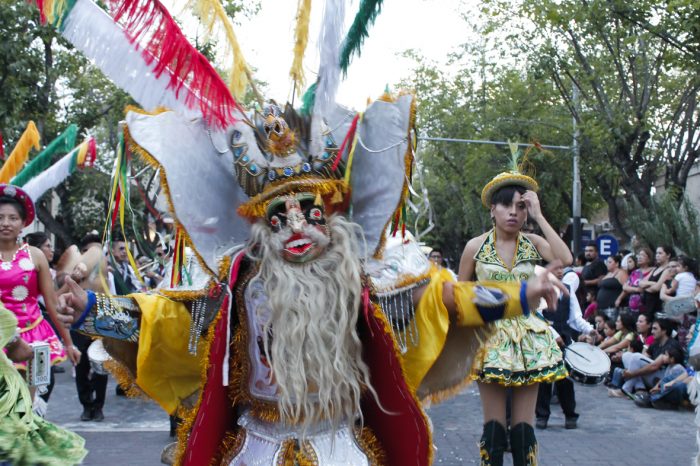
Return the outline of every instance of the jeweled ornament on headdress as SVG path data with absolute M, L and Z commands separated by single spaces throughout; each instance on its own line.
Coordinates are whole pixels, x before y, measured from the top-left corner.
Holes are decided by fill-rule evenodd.
M 334 201 L 342 200 L 342 193 L 347 192 L 347 186 L 342 179 L 344 164 L 338 157 L 339 149 L 327 128 L 322 128 L 324 144 L 323 149 L 317 154 L 310 153 L 310 120 L 301 116 L 287 103 L 283 112 L 277 104 L 272 102 L 263 109 L 262 113 L 255 112 L 253 125 L 242 121 L 235 124 L 231 136 L 231 146 L 235 171 L 239 182 L 245 192 L 251 199 L 239 207 L 239 213 L 247 217 L 258 217 L 264 215 L 268 203 L 275 197 L 286 194 L 304 192 L 322 196 L 333 195 Z M 252 126 L 254 139 L 252 141 L 248 131 L 239 125 Z

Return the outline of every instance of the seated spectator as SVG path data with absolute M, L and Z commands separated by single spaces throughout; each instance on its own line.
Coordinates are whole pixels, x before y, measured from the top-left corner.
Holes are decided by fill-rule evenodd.
M 673 348 L 681 348 L 679 342 L 672 337 L 673 327 L 673 323 L 667 319 L 658 319 L 652 325 L 652 333 L 654 337 L 654 342 L 646 353 L 633 353 L 627 352 L 622 357 L 622 362 L 625 369 L 621 375 L 625 381 L 632 380 L 631 386 L 637 391 L 646 391 L 650 389 L 663 377 L 667 364 L 664 353 Z
M 605 319 L 603 326 L 603 337 L 602 341 L 600 345 L 606 344 L 609 346 L 615 344 L 614 336 L 616 333 L 616 325 L 614 321 L 610 319 Z
M 651 330 L 653 319 L 647 314 L 641 313 L 637 318 L 636 328 L 637 332 L 637 336 L 638 340 L 642 342 L 644 351 L 648 351 L 648 348 L 652 345 L 654 341 L 654 337 Z
M 664 352 L 663 356 L 667 366 L 663 376 L 659 382 L 650 390 L 650 396 L 634 401 L 638 406 L 645 407 L 653 407 L 659 409 L 676 409 L 687 396 L 687 392 L 686 381 L 691 375 L 682 364 L 684 357 L 684 353 L 682 349 L 673 347 Z
M 622 353 L 626 351 L 630 344 L 635 339 L 636 321 L 636 317 L 630 312 L 622 312 L 617 318 L 615 325 L 616 332 L 611 339 L 603 342 L 599 347 L 605 351 L 610 356 L 613 363 L 621 363 Z
M 632 393 L 634 392 L 634 381 L 629 380 L 625 382 L 622 376 L 624 369 L 623 367 L 615 367 L 612 372 L 612 376 L 608 393 L 609 397 L 629 397 L 633 399 Z M 643 349 L 643 345 L 641 341 L 636 339 L 631 342 L 628 352 L 635 353 L 641 353 Z
M 583 334 L 579 336 L 578 341 L 585 342 L 594 345 L 599 345 L 605 338 L 605 332 L 604 328 L 606 317 L 600 313 L 596 313 L 593 324 L 596 331 L 596 334 Z M 614 335 L 614 323 L 611 322 L 612 327 L 613 331 L 612 331 L 611 335 Z

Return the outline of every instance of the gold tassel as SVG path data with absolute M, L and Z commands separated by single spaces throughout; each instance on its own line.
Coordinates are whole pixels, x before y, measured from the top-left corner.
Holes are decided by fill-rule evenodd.
M 25 130 L 9 156 L 0 170 L 0 183 L 9 183 L 12 178 L 15 177 L 24 165 L 28 158 L 31 148 L 40 149 L 40 135 L 33 121 L 29 121 Z
M 331 201 L 332 204 L 338 204 L 343 202 L 343 198 L 342 194 L 339 189 L 336 188 L 332 198 Z
M 314 202 L 314 205 L 319 206 L 323 205 L 323 201 L 320 192 L 318 192 Z
M 303 59 L 308 40 L 308 35 L 310 18 L 311 4 L 311 0 L 299 0 L 297 15 L 296 17 L 297 21 L 295 35 L 294 57 L 292 66 L 290 72 L 290 76 L 294 82 L 297 94 L 301 95 L 305 82 L 305 78 L 302 66 Z

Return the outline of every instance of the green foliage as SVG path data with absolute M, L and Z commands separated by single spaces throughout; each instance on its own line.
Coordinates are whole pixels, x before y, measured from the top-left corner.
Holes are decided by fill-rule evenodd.
M 113 168 L 120 126 L 125 107 L 134 103 L 130 97 L 111 83 L 103 74 L 61 37 L 54 28 L 41 26 L 37 9 L 31 2 L 17 1 L 9 2 L 1 1 L 0 6 L 0 81 L 0 126 L 8 151 L 13 147 L 29 119 L 34 119 L 45 143 L 52 140 L 72 122 L 79 126 L 79 141 L 89 134 L 96 138 L 98 149 L 96 168 L 76 173 L 54 190 L 60 201 L 60 209 L 55 219 L 51 213 L 52 194 L 48 193 L 37 203 L 39 217 L 49 231 L 57 236 L 59 247 L 75 242 L 87 232 L 95 229 L 101 232 L 104 228 L 111 186 L 110 177 Z M 131 235 L 142 236 L 146 217 L 143 204 L 137 189 L 133 188 L 131 198 L 133 211 L 126 214 L 127 231 Z M 260 1 L 224 0 L 226 11 L 234 20 L 256 14 L 260 7 Z M 215 43 L 201 47 L 204 54 L 213 58 Z M 54 161 L 64 154 L 57 153 Z
M 487 58 L 490 52 L 482 43 L 464 47 L 461 54 L 453 56 L 453 64 L 460 62 L 459 70 L 453 74 L 441 71 L 439 66 L 410 51 L 405 53 L 417 63 L 410 79 L 401 83 L 401 87 L 413 89 L 418 97 L 417 120 L 420 135 L 449 138 L 490 140 L 568 146 L 572 140 L 571 118 L 549 77 L 531 70 L 519 71 L 508 66 L 496 65 Z M 508 146 L 429 141 L 419 143 L 418 154 L 434 215 L 435 228 L 422 240 L 432 246 L 440 246 L 452 261 L 457 261 L 467 240 L 491 228 L 489 211 L 482 206 L 480 198 L 482 188 L 493 176 L 509 168 L 511 157 Z M 539 195 L 545 216 L 556 229 L 563 229 L 571 216 L 572 164 L 571 152 L 566 150 L 539 151 L 531 150 L 527 154 L 528 165 L 542 187 Z M 584 214 L 589 215 L 602 205 L 599 198 L 591 188 L 592 181 L 584 178 Z
M 636 200 L 624 204 L 623 208 L 627 226 L 637 237 L 642 243 L 653 248 L 662 245 L 670 244 L 679 252 L 694 258 L 700 258 L 700 215 L 687 197 L 679 197 L 678 193 L 672 191 L 652 198 L 651 208 L 645 208 Z
M 481 18 L 491 22 L 486 29 L 494 36 L 505 39 L 498 43 L 538 73 L 550 77 L 566 107 L 581 129 L 582 169 L 608 204 L 611 220 L 623 237 L 625 233 L 617 204 L 620 198 L 635 199 L 646 207 L 650 207 L 652 183 L 665 171 L 668 184 L 684 191 L 688 172 L 700 153 L 697 135 L 700 119 L 697 97 L 700 81 L 697 72 L 700 62 L 698 50 L 698 4 L 683 0 L 645 0 L 638 2 L 595 0 L 584 2 L 573 0 L 528 0 L 510 1 L 493 0 L 484 2 L 484 13 Z M 580 103 L 573 98 L 573 86 L 580 88 Z

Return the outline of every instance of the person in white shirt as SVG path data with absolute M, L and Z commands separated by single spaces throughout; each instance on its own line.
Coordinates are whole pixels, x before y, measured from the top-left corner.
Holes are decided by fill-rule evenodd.
M 682 297 L 693 296 L 697 283 L 696 272 L 697 274 L 697 264 L 696 260 L 684 255 L 678 256 L 679 270 L 672 283 L 671 289 L 675 291 L 675 297 Z
M 595 334 L 595 328 L 583 318 L 580 306 L 576 297 L 576 291 L 579 286 L 580 280 L 577 274 L 570 268 L 559 267 L 552 272 L 569 289 L 569 296 L 561 295 L 558 300 L 556 309 L 546 309 L 541 313 L 551 324 L 554 334 L 558 336 L 557 341 L 563 346 L 567 345 L 576 339 L 578 333 L 587 334 Z M 536 410 L 536 427 L 540 429 L 546 429 L 551 412 L 550 405 L 552 394 L 552 384 L 556 387 L 559 400 L 565 416 L 565 429 L 576 429 L 579 415 L 575 411 L 576 402 L 573 382 L 568 377 L 553 383 L 540 383 L 538 391 Z

